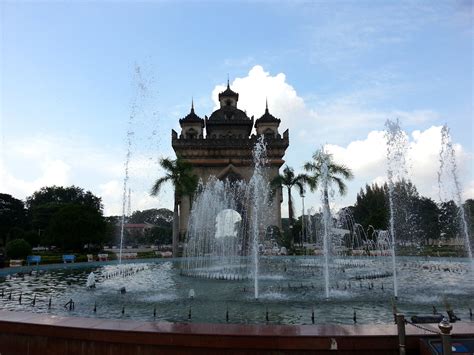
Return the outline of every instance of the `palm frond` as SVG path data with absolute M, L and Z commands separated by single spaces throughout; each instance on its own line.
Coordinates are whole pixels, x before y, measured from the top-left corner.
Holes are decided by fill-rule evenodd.
M 333 177 L 332 175 L 331 180 L 335 182 L 338 188 L 340 195 L 343 196 L 345 195 L 347 191 L 347 187 L 344 182 L 343 182 L 341 178 L 334 176 Z
M 163 169 L 169 173 L 172 173 L 175 169 L 175 161 L 170 159 L 171 158 L 162 158 L 160 161 L 160 165 Z
M 320 168 L 316 163 L 312 162 L 306 162 L 303 167 L 305 171 L 311 172 L 318 171 Z
M 169 175 L 165 175 L 167 176 L 160 178 L 157 180 L 155 182 L 152 187 L 151 192 L 150 192 L 152 196 L 157 196 L 159 193 L 161 189 L 161 188 L 164 184 L 165 183 L 171 180 L 170 176 Z
M 294 185 L 298 187 L 300 195 L 304 195 L 305 191 L 303 183 L 299 181 L 296 181 Z
M 342 175 L 345 179 L 350 180 L 354 177 L 353 176 L 351 169 L 342 164 L 337 164 L 333 162 L 331 163 L 333 164 L 329 165 L 329 171 L 331 172 L 329 173 Z
M 282 186 L 283 185 L 283 181 L 284 179 L 282 175 L 276 175 L 270 182 L 270 186 L 272 190 L 274 190 Z

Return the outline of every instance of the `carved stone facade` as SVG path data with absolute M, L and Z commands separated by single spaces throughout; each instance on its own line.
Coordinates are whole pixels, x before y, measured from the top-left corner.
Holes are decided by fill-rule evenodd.
M 205 182 L 211 176 L 215 176 L 219 179 L 240 180 L 249 181 L 253 173 L 254 166 L 252 152 L 259 135 L 264 134 L 267 147 L 268 171 L 268 178 L 272 179 L 279 174 L 279 169 L 284 163 L 283 157 L 289 144 L 289 134 L 287 129 L 281 137 L 278 131 L 280 120 L 270 114 L 267 105 L 263 116 L 254 122 L 254 118 L 249 118 L 245 112 L 237 108 L 238 94 L 231 90 L 228 82 L 227 89 L 219 94 L 220 108 L 213 112 L 210 117 L 201 118 L 195 113 L 193 104 L 189 114 L 180 120 L 181 133 L 172 130 L 172 146 L 177 155 L 184 159 L 192 165 L 194 174 Z M 180 241 L 186 235 L 190 209 L 190 198 L 184 195 L 180 200 L 179 225 Z M 281 191 L 277 191 L 275 195 L 273 219 L 272 224 L 281 228 L 281 204 L 282 198 Z M 255 126 L 256 134 L 250 134 Z

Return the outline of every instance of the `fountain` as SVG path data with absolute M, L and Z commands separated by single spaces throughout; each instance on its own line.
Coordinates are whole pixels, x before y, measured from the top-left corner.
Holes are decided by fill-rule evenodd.
M 181 264 L 182 275 L 227 280 L 238 280 L 250 278 L 254 280 L 254 298 L 259 299 L 258 277 L 259 273 L 259 246 L 264 234 L 269 218 L 267 212 L 270 201 L 270 191 L 268 180 L 265 175 L 266 155 L 265 143 L 262 136 L 256 143 L 253 154 L 255 168 L 253 174 L 248 183 L 244 181 L 221 181 L 212 177 L 205 183 L 201 182 L 198 189 L 200 192 L 194 201 L 188 230 L 188 238 L 184 252 L 184 258 Z
M 444 125 L 441 130 L 441 135 L 440 166 L 438 174 L 438 182 L 440 198 L 441 201 L 446 200 L 443 195 L 447 195 L 448 198 L 453 198 L 459 209 L 459 218 L 461 233 L 463 237 L 467 255 L 471 262 L 472 269 L 474 272 L 474 261 L 472 251 L 468 225 L 466 220 L 466 216 L 461 196 L 462 188 L 457 173 L 457 166 L 455 152 L 453 144 L 451 140 L 450 132 L 448 126 Z M 449 182 L 452 184 L 451 191 L 444 191 L 449 189 Z
M 95 288 L 96 281 L 94 272 L 91 272 L 88 277 L 86 283 L 86 287 L 91 288 Z
M 332 219 L 329 205 L 328 184 L 329 175 L 327 157 L 327 156 L 322 149 L 323 159 L 321 173 L 321 181 L 323 212 L 323 223 L 324 227 L 323 240 L 324 270 L 325 290 L 326 299 L 330 298 L 329 297 L 329 256 L 330 250 L 329 246 L 330 240 L 330 232 L 332 229 Z
M 266 146 L 262 137 L 258 139 L 253 155 L 254 169 L 248 181 L 227 179 L 220 180 L 212 175 L 207 181 L 201 181 L 193 201 L 183 258 L 141 260 L 128 264 L 109 262 L 48 266 L 44 271 L 39 268 L 4 273 L 5 277 L 0 283 L 0 304 L 3 310 L 24 310 L 70 316 L 178 322 L 261 324 L 315 324 L 340 323 L 376 324 L 392 322 L 392 295 L 398 297 L 397 308 L 409 315 L 434 307 L 442 309 L 446 299 L 455 306 L 461 318 L 468 318 L 474 292 L 474 272 L 464 258 L 426 258 L 410 256 L 395 256 L 397 238 L 395 225 L 398 209 L 403 207 L 397 195 L 396 184 L 407 177 L 405 166 L 406 140 L 398 122 L 387 122 L 389 195 L 391 209 L 389 230 L 363 229 L 347 210 L 331 215 L 328 166 L 323 160 L 320 184 L 323 208 L 318 214 L 311 209 L 305 215 L 305 248 L 315 251 L 299 256 L 265 255 L 265 245 L 283 251 L 281 245 L 274 245 L 278 239 L 276 231 L 267 227 L 272 223 L 267 172 Z M 457 179 L 453 149 L 447 128 L 443 132 L 441 187 L 454 180 L 454 195 L 460 207 L 460 185 Z M 128 166 L 126 161 L 123 192 L 127 192 Z M 464 236 L 468 247 L 468 237 L 463 219 Z M 92 282 L 96 285 L 93 293 L 89 288 Z M 65 303 L 75 307 L 64 308 Z M 133 131 L 129 130 L 131 142 Z
M 406 180 L 407 173 L 405 160 L 407 149 L 407 138 L 405 133 L 401 129 L 398 119 L 395 121 L 387 120 L 385 125 L 386 129 L 385 135 L 387 142 L 387 173 L 389 193 L 389 198 L 390 220 L 389 224 L 391 240 L 391 248 L 393 273 L 394 295 L 396 300 L 398 297 L 397 268 L 396 261 L 396 246 L 395 223 L 395 215 L 402 207 L 402 201 L 396 198 L 394 188 L 396 182 L 401 182 Z

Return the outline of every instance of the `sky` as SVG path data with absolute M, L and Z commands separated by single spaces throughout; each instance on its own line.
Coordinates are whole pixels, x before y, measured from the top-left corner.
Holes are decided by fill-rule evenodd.
M 357 193 L 366 184 L 386 181 L 386 149 L 384 130 L 385 121 L 399 119 L 408 141 L 407 171 L 421 194 L 438 200 L 440 194 L 437 178 L 442 125 L 448 124 L 455 149 L 463 199 L 474 198 L 473 133 L 473 51 L 474 17 L 472 1 L 435 2 L 431 1 L 225 1 L 54 1 L 48 2 L 0 1 L 0 190 L 22 200 L 45 185 L 80 186 L 103 198 L 105 215 L 121 214 L 125 159 L 127 151 L 127 131 L 131 132 L 130 180 L 131 210 L 173 206 L 172 186 L 167 186 L 158 197 L 150 197 L 149 191 L 154 180 L 162 175 L 158 162 L 161 157 L 174 156 L 171 146 L 171 129 L 179 130 L 178 120 L 189 112 L 192 98 L 198 116 L 210 115 L 217 106 L 217 93 L 223 89 L 228 77 L 232 88 L 240 94 L 238 107 L 257 118 L 264 113 L 266 98 L 271 113 L 281 119 L 280 133 L 289 128 L 290 144 L 285 157 L 286 163 L 299 172 L 315 150 L 323 146 L 340 162 L 351 168 L 355 176 L 346 196 L 333 195 L 332 206 L 336 208 L 354 204 Z M 320 208 L 319 193 L 307 193 L 306 207 Z

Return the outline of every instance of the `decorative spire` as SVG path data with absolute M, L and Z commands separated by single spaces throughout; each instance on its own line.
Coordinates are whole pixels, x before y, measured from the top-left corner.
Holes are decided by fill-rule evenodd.
M 192 96 L 192 101 L 191 112 L 194 113 L 194 103 L 193 98 Z
M 266 97 L 265 104 L 265 112 L 260 118 L 256 120 L 256 125 L 257 125 L 263 122 L 271 123 L 275 123 L 279 124 L 280 123 L 280 119 L 276 118 L 276 117 L 269 113 L 268 102 L 268 97 Z
M 228 75 L 227 73 L 227 89 L 231 89 L 230 88 L 229 73 Z

